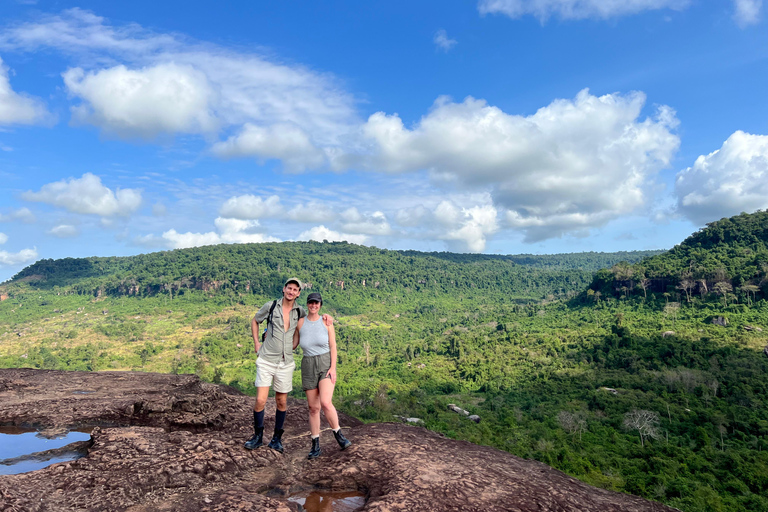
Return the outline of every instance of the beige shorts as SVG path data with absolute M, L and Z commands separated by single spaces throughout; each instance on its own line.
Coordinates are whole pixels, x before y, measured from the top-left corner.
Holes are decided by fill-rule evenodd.
M 287 363 L 283 359 L 277 364 L 266 361 L 261 358 L 257 358 L 256 365 L 257 369 L 255 383 L 256 388 L 273 386 L 274 392 L 285 393 L 289 393 L 292 389 L 292 377 L 296 365 L 294 361 Z

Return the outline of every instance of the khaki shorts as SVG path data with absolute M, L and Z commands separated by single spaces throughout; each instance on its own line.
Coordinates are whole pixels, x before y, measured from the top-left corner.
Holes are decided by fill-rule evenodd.
M 329 378 L 327 375 L 331 365 L 330 351 L 316 356 L 304 356 L 301 363 L 302 387 L 305 391 L 308 390 L 317 389 L 321 380 L 325 378 Z
M 282 360 L 277 364 L 271 363 L 261 358 L 257 358 L 256 365 L 257 369 L 255 383 L 255 387 L 267 387 L 272 386 L 275 392 L 284 393 L 288 393 L 293 390 L 292 383 L 292 376 L 296 365 L 293 359 L 289 364 Z

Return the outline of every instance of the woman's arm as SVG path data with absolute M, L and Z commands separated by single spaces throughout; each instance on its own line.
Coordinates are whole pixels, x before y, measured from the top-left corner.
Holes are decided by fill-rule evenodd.
M 294 333 L 293 338 L 293 344 L 292 349 L 296 351 L 296 349 L 300 343 L 300 330 L 303 325 L 304 321 L 304 318 L 300 318 L 297 323 Z
M 331 360 L 331 365 L 327 375 L 331 380 L 332 383 L 335 384 L 337 379 L 336 370 L 337 355 L 337 351 L 335 331 L 333 324 L 327 326 L 329 338 L 329 344 Z

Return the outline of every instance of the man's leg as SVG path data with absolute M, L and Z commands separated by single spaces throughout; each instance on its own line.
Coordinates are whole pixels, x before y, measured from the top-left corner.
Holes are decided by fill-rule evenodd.
M 283 429 L 287 408 L 287 395 L 292 389 L 292 376 L 295 368 L 295 364 L 292 360 L 290 363 L 281 362 L 278 367 L 274 377 L 274 385 L 276 409 L 275 418 L 275 430 L 274 435 L 268 446 L 281 453 L 284 451 L 281 439 L 284 429 Z
M 255 435 L 244 444 L 245 448 L 251 450 L 262 446 L 263 442 L 264 412 L 265 405 L 269 394 L 269 388 L 272 384 L 277 365 L 266 362 L 259 358 L 256 362 L 256 374 L 255 385 L 257 389 L 257 397 L 254 406 L 253 417 Z
M 254 436 L 248 441 L 244 445 L 246 449 L 254 449 L 263 445 L 264 415 L 264 411 L 269 392 L 269 387 L 257 387 L 257 397 L 254 406 L 253 416 L 254 426 Z

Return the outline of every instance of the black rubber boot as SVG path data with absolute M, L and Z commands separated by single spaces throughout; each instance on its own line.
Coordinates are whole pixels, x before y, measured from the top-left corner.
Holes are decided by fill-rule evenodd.
M 322 451 L 321 450 L 319 443 L 319 437 L 317 438 L 313 438 L 312 441 L 312 446 L 307 458 L 311 460 L 316 458 L 320 456 Z
M 338 443 L 341 448 L 342 451 L 351 445 L 351 442 L 347 439 L 345 438 L 340 429 L 339 430 L 338 432 L 334 432 L 334 435 Z
M 251 439 L 244 443 L 244 447 L 249 450 L 255 449 L 263 445 L 263 427 L 256 430 L 256 432 Z
M 268 447 L 273 449 L 283 454 L 284 450 L 282 443 L 281 437 L 284 432 L 284 429 L 279 429 L 275 431 L 272 439 L 268 445 Z

